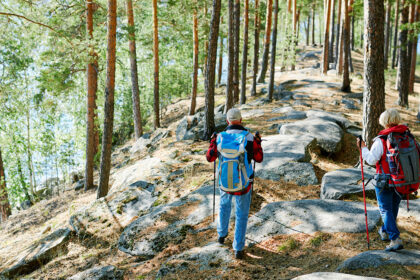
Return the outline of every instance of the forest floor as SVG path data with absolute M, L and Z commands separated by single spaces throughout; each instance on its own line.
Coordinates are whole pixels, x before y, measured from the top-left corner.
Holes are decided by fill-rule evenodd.
M 304 234 L 280 235 L 246 250 L 245 260 L 236 260 L 230 266 L 228 271 L 219 275 L 220 279 L 288 279 L 308 273 L 322 271 L 334 271 L 342 261 L 366 250 L 366 233 L 319 233 L 313 234 Z M 208 230 L 196 235 L 188 234 L 180 244 L 171 245 L 152 259 L 145 261 L 118 251 L 117 243 L 122 229 L 110 225 L 106 230 L 98 228 L 96 234 L 82 240 L 75 236 L 71 238 L 67 251 L 31 274 L 25 279 L 63 279 L 96 265 L 113 265 L 125 271 L 125 279 L 154 279 L 162 263 L 170 257 L 193 247 L 202 246 L 217 238 L 216 230 Z M 15 255 L 31 244 L 33 240 L 68 224 L 69 218 L 80 208 L 95 200 L 96 194 L 93 190 L 86 192 L 73 190 L 72 186 L 68 186 L 68 190 L 59 196 L 41 202 L 28 209 L 11 216 L 7 222 L 0 225 L 0 271 L 10 257 Z M 182 182 L 176 181 L 161 188 L 159 198 L 161 203 L 171 202 L 187 194 L 213 179 L 213 165 L 206 162 L 204 155 L 209 143 L 201 141 L 191 144 L 176 140 L 175 131 L 177 123 L 187 112 L 189 101 L 185 99 L 175 103 L 167 108 L 163 122 L 172 132 L 150 156 L 157 156 L 163 161 L 170 159 L 170 155 L 179 151 L 199 151 L 182 157 L 180 163 L 173 169 L 184 168 L 188 165 L 198 166 Z M 317 64 L 320 58 L 298 62 L 296 71 L 281 72 L 278 66 L 275 78 L 276 85 L 290 80 L 289 90 L 309 94 L 308 106 L 292 106 L 296 110 L 321 109 L 326 111 L 342 113 L 350 120 L 359 125 L 362 121 L 362 105 L 358 104 L 359 110 L 349 110 L 340 105 L 334 105 L 334 100 L 340 100 L 348 94 L 340 92 L 341 78 L 334 74 L 320 75 L 319 68 L 309 73 L 300 70 Z M 292 182 L 276 182 L 257 178 L 252 200 L 251 214 L 255 213 L 270 202 L 278 201 L 308 199 L 319 199 L 321 185 L 299 186 Z M 355 137 L 349 134 L 345 134 L 341 152 L 336 155 L 327 155 L 313 149 L 311 153 L 317 177 L 320 181 L 325 173 L 337 169 L 353 167 L 358 161 L 359 154 L 355 144 Z M 384 267 L 352 271 L 353 274 L 391 279 L 420 279 L 420 266 L 405 266 L 392 265 Z M 257 108 L 264 110 L 264 116 L 244 120 L 246 126 L 253 131 L 258 131 L 264 136 L 277 134 L 277 129 L 271 128 L 274 123 L 281 123 L 287 121 L 267 121 L 279 115 L 271 111 L 284 105 L 280 100 Z M 406 248 L 420 250 L 420 223 L 410 218 L 399 218 L 398 222 Z M 418 94 L 409 96 L 410 109 L 399 109 L 403 119 L 409 126 L 416 136 L 420 138 L 420 125 L 416 120 L 419 98 Z M 351 77 L 352 93 L 363 93 L 363 55 L 358 50 L 352 53 L 355 70 Z M 390 71 L 386 73 L 386 108 L 396 107 L 395 103 L 398 98 L 398 93 L 394 88 L 395 72 Z M 211 273 L 186 270 L 179 275 L 168 275 L 163 279 L 207 279 L 212 277 Z M 375 230 L 371 235 L 371 249 L 383 249 L 385 245 L 379 238 Z M 224 103 L 224 87 L 217 89 L 216 104 Z M 330 84 L 328 91 L 334 95 L 325 96 L 326 89 L 318 87 L 313 80 Z M 126 156 L 123 152 L 113 159 L 113 165 L 124 161 Z M 134 144 L 134 139 L 115 149 L 119 151 Z M 301 52 L 315 51 L 319 53 L 320 48 L 304 47 Z M 129 160 L 128 165 L 148 155 L 144 154 Z M 198 96 L 198 108 L 204 105 L 204 97 Z M 231 246 L 233 237 L 231 232 L 227 238 L 227 245 Z M 354 195 L 347 199 L 361 201 L 363 197 Z M 212 222 L 209 220 L 196 227 L 204 228 Z M 418 79 L 414 91 L 420 94 L 420 86 Z M 368 197 L 368 203 L 376 204 L 374 197 Z M 268 84 L 258 86 L 259 91 Z M 251 102 L 256 98 L 249 98 L 246 102 Z

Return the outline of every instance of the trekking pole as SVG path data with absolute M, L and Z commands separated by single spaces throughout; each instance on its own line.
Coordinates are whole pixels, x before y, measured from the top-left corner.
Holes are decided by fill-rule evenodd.
M 366 229 L 367 237 L 367 241 L 368 251 L 370 248 L 369 232 L 368 227 L 368 219 L 367 214 L 366 199 L 365 188 L 364 179 L 363 162 L 362 153 L 361 144 L 363 140 L 361 135 L 358 136 L 360 142 L 359 146 L 360 156 L 361 172 L 362 178 L 363 191 L 364 205 L 365 217 Z
M 216 189 L 215 184 L 216 186 L 215 182 L 216 178 L 215 179 L 216 169 L 216 159 L 214 162 L 214 170 L 213 175 L 214 175 L 213 194 L 213 223 L 215 220 L 215 199 Z

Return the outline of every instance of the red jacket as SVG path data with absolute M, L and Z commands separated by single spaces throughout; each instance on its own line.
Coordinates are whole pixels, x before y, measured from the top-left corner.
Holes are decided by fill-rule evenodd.
M 254 160 L 260 164 L 263 160 L 263 151 L 261 145 L 261 139 L 257 138 L 258 137 L 253 137 L 253 141 L 248 141 L 247 145 L 245 149 L 248 154 L 249 161 Z M 206 154 L 207 161 L 214 162 L 218 157 L 217 145 L 216 140 L 217 142 L 217 137 L 215 137 L 211 140 L 209 148 Z M 231 125 L 225 130 L 227 131 L 232 130 L 230 131 L 241 130 L 247 130 L 243 126 L 239 125 Z M 236 195 L 242 195 L 247 193 L 251 190 L 252 183 L 250 183 L 246 190 L 241 192 L 229 193 Z M 251 178 L 255 177 L 253 173 L 250 177 Z

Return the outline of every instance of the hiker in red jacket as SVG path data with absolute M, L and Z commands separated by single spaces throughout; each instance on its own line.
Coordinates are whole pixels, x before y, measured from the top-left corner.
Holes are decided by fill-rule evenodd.
M 245 256 L 243 250 L 245 243 L 245 236 L 251 200 L 254 172 L 251 160 L 260 163 L 263 159 L 263 153 L 259 134 L 254 136 L 250 133 L 242 125 L 242 119 L 240 111 L 234 108 L 227 111 L 227 120 L 228 126 L 225 131 L 218 135 L 214 135 L 211 140 L 210 146 L 206 155 L 208 161 L 213 162 L 219 157 L 219 161 L 217 183 L 220 187 L 220 198 L 219 217 L 217 225 L 218 239 L 219 244 L 223 244 L 228 233 L 232 199 L 235 198 L 236 206 L 235 213 L 236 217 L 233 247 L 236 259 L 241 259 Z M 224 145 L 231 138 L 235 141 L 241 141 L 246 144 L 245 149 L 245 155 L 241 155 L 237 158 L 242 158 L 243 163 L 239 162 L 237 165 L 226 168 L 226 170 L 231 170 L 225 172 L 223 166 L 228 166 L 233 158 L 231 157 L 225 161 Z M 240 183 L 229 177 L 232 173 L 239 174 L 239 181 L 246 182 L 244 186 L 240 187 Z M 231 188 L 240 188 L 240 191 L 235 191 L 231 192 L 227 191 Z M 232 149 L 226 149 L 227 151 L 232 152 Z M 233 143 L 231 147 L 236 147 Z M 223 183 L 225 178 L 227 183 Z M 218 152 L 218 144 L 220 149 Z M 230 187 L 225 186 L 230 184 Z
M 398 125 L 401 121 L 401 117 L 396 109 L 388 109 L 380 115 L 379 122 L 385 129 L 380 132 L 378 137 L 374 141 L 370 150 L 366 146 L 364 142 L 357 139 L 357 145 L 362 148 L 363 159 L 370 165 L 376 165 L 376 169 L 375 182 L 376 180 L 375 190 L 379 208 L 383 222 L 383 226 L 379 230 L 380 238 L 384 241 L 392 240 L 385 250 L 388 251 L 394 251 L 402 249 L 403 247 L 396 221 L 398 215 L 399 205 L 401 200 L 401 196 L 394 187 L 389 187 L 390 175 L 390 165 L 387 160 L 387 150 L 386 137 L 382 137 L 388 135 L 391 133 L 397 133 L 401 134 L 408 131 L 408 127 L 404 125 Z

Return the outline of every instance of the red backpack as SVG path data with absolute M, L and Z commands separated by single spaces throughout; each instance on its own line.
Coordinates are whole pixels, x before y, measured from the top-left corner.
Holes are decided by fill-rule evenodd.
M 389 184 L 390 187 L 395 187 L 397 192 L 403 195 L 407 195 L 407 204 L 408 202 L 408 194 L 415 192 L 419 189 L 420 181 L 420 150 L 418 144 L 408 129 L 403 132 L 392 132 L 386 135 L 380 135 L 379 137 L 382 141 L 384 148 L 384 156 L 379 164 L 383 172 L 390 175 Z

